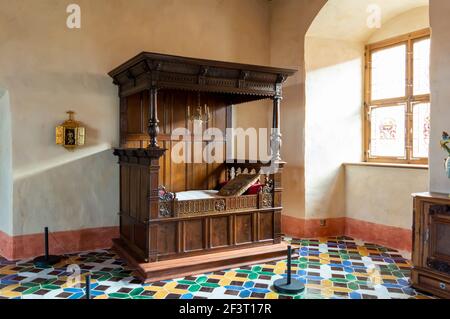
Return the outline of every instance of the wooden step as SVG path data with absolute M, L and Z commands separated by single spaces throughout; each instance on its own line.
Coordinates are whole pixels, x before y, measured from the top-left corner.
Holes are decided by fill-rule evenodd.
M 185 277 L 187 276 L 240 267 L 240 266 L 264 263 L 276 260 L 286 259 L 287 250 L 287 244 L 285 243 L 226 251 L 196 256 L 173 259 L 149 263 L 138 263 L 135 258 L 128 253 L 120 240 L 114 240 L 114 245 L 113 247 L 118 254 L 127 261 L 128 265 L 136 270 L 137 276 L 146 283 Z

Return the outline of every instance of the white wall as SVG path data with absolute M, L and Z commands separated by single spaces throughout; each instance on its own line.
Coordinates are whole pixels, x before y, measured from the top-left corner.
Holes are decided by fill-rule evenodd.
M 170 0 L 94 0 L 76 0 L 81 7 L 81 30 L 69 30 L 66 26 L 66 7 L 70 2 L 59 0 L 0 0 L 0 87 L 7 88 L 10 94 L 13 148 L 13 166 L 14 188 L 13 193 L 14 235 L 42 232 L 43 225 L 48 225 L 51 231 L 74 230 L 93 227 L 106 227 L 118 224 L 119 182 L 117 162 L 110 148 L 118 146 L 119 130 L 119 101 L 117 90 L 107 72 L 142 51 L 148 51 L 210 59 L 256 64 L 270 64 L 270 43 L 269 6 L 267 2 L 256 0 Z M 70 153 L 60 146 L 55 145 L 54 128 L 66 119 L 68 110 L 75 110 L 77 119 L 87 127 L 87 146 Z M 241 108 L 237 116 L 253 118 L 256 126 L 267 124 L 266 110 L 254 117 L 255 105 L 249 109 Z
M 424 29 L 430 27 L 429 10 L 429 6 L 423 6 L 408 11 L 401 14 L 397 16 L 391 20 L 386 22 L 382 24 L 382 27 L 373 34 L 368 41 L 368 43 L 373 43 L 409 33 L 409 32 Z
M 316 17 L 314 22 L 308 30 L 308 35 L 312 37 L 323 37 L 351 41 L 365 42 L 378 29 L 368 27 L 368 18 L 373 18 L 373 5 L 377 5 L 381 10 L 380 21 L 383 26 L 396 17 L 414 8 L 428 6 L 429 0 L 327 0 L 325 6 Z M 311 0 L 308 2 L 315 2 L 318 0 Z
M 341 9 L 343 15 L 365 15 L 364 7 L 353 7 L 348 13 L 343 7 L 337 8 L 330 3 L 323 9 L 331 12 L 322 12 L 313 23 L 306 39 L 306 158 L 305 162 L 306 182 L 306 218 L 319 219 L 342 217 L 347 217 L 379 224 L 411 229 L 412 205 L 411 193 L 427 191 L 427 170 L 396 168 L 387 168 L 347 165 L 344 170 L 343 163 L 356 163 L 362 160 L 363 151 L 362 146 L 364 45 L 429 27 L 428 7 L 421 6 L 396 15 L 387 20 L 383 19 L 382 27 L 377 30 L 369 29 L 364 25 L 359 25 L 357 30 L 351 30 L 349 26 L 357 26 L 357 22 L 335 15 Z M 334 38 L 319 37 L 319 31 L 325 32 L 326 28 L 332 29 L 330 33 Z M 341 24 L 340 29 L 348 31 L 344 34 L 338 34 L 336 24 Z M 389 9 L 386 2 L 381 8 L 384 16 Z M 343 5 L 344 2 L 333 1 L 334 5 Z M 352 1 L 345 1 L 349 7 Z
M 8 92 L 6 90 L 0 89 L 0 231 L 10 235 L 12 232 L 12 199 L 13 185 L 12 162 L 12 149 L 11 126 L 11 114 L 9 96 Z
M 14 198 L 13 231 L 14 235 L 41 233 L 45 226 L 50 226 L 52 231 L 76 230 L 89 228 L 108 227 L 118 225 L 119 173 L 117 167 L 117 160 L 112 154 L 112 150 L 106 150 L 56 167 L 21 178 L 15 179 L 14 184 Z
M 274 0 L 269 3 L 271 7 L 270 26 L 270 58 L 272 66 L 277 66 L 297 69 L 298 73 L 287 81 L 283 88 L 283 99 L 281 107 L 281 128 L 283 136 L 282 158 L 288 163 L 283 171 L 283 214 L 301 219 L 305 217 L 305 109 L 305 79 L 306 75 L 304 59 L 305 47 L 305 35 L 312 21 L 327 0 Z
M 411 195 L 412 193 L 428 191 L 428 171 L 424 169 L 394 168 L 384 167 L 374 167 L 351 165 L 345 165 L 345 189 L 346 209 L 347 217 L 379 224 L 407 229 L 411 229 L 412 223 L 413 202 Z
M 450 11 L 450 1 L 430 0 L 430 12 L 432 32 L 431 67 L 431 134 L 430 175 L 430 190 L 434 192 L 446 193 L 450 193 L 450 180 L 446 175 L 444 169 L 444 160 L 447 155 L 446 151 L 441 149 L 439 143 L 443 131 L 450 132 L 450 91 L 449 87 L 450 83 L 450 21 L 449 17 Z
M 344 170 L 341 163 L 348 162 L 361 162 L 362 150 L 362 139 L 361 135 L 362 127 L 361 114 L 363 83 L 364 45 L 358 42 L 319 38 L 307 36 L 305 44 L 306 74 L 306 111 L 305 158 L 306 218 L 332 218 L 345 216 L 345 205 Z

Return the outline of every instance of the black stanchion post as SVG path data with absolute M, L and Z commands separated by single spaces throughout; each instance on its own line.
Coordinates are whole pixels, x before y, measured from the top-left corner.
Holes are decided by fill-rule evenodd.
M 44 241 L 45 249 L 45 258 L 48 262 L 49 256 L 49 251 L 48 234 L 48 227 L 45 227 Z
M 60 262 L 62 258 L 60 256 L 50 255 L 49 250 L 49 232 L 48 227 L 45 227 L 44 232 L 44 255 L 42 256 L 36 257 L 33 261 L 34 265 L 38 267 L 44 268 L 55 265 L 56 264 Z
M 290 285 L 291 283 L 291 270 L 292 254 L 292 250 L 290 244 L 288 247 L 287 264 L 287 285 Z
M 90 295 L 91 277 L 88 273 L 88 275 L 86 275 L 85 279 L 85 283 L 86 299 L 90 299 Z
M 285 294 L 298 294 L 304 291 L 305 288 L 303 284 L 299 281 L 295 279 L 292 279 L 291 265 L 292 261 L 292 249 L 290 245 L 289 244 L 287 251 L 287 274 L 286 278 L 279 279 L 274 282 L 274 287 L 277 292 Z

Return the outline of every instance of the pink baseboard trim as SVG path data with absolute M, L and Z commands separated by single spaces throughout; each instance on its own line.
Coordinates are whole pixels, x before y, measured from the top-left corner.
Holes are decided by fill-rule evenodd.
M 320 225 L 320 220 L 316 219 L 312 220 L 307 220 L 305 223 L 305 237 L 315 237 L 334 236 L 338 236 L 344 233 L 345 229 L 346 222 L 345 218 L 333 218 L 331 219 L 327 219 L 325 227 Z
M 361 239 L 365 241 L 381 245 L 403 251 L 412 252 L 412 230 L 378 224 L 349 218 L 347 218 L 345 235 L 351 237 Z
M 403 251 L 412 252 L 412 230 L 383 225 L 349 218 L 339 218 L 327 219 L 327 223 L 325 227 L 320 226 L 320 220 L 316 219 L 307 220 L 282 215 L 282 232 L 287 235 L 297 238 L 309 238 L 333 236 L 346 236 L 372 243 Z
M 12 237 L 1 231 L 0 232 L 0 256 L 1 256 L 9 260 L 12 260 L 12 250 L 13 252 L 12 243 Z
M 337 218 L 327 219 L 326 225 L 322 227 L 319 219 L 299 219 L 294 217 L 282 215 L 282 231 L 284 234 L 298 238 L 308 238 L 317 237 L 336 236 L 340 236 L 344 234 L 345 228 L 345 218 Z
M 305 237 L 304 234 L 304 229 L 305 219 L 301 219 L 289 216 L 283 215 L 281 217 L 281 230 L 283 234 L 297 238 L 301 238 Z
M 119 237 L 119 227 L 104 227 L 102 228 L 95 228 L 72 231 L 67 231 L 51 233 L 49 237 L 50 254 L 63 254 L 100 249 L 110 248 L 112 245 L 112 239 Z M 0 232 L 0 255 L 9 260 L 14 260 L 32 258 L 43 254 L 44 250 L 43 234 L 36 234 L 16 236 L 12 237 Z
M 298 238 L 308 238 L 334 236 L 346 236 L 404 251 L 412 252 L 412 230 L 389 226 L 348 218 L 336 218 L 328 219 L 325 227 L 320 226 L 320 220 L 316 219 L 308 220 L 282 215 L 282 232 L 287 235 Z M 105 228 L 96 228 L 73 231 L 68 231 L 51 233 L 50 238 L 50 252 L 53 254 L 64 254 L 99 249 L 110 248 L 112 244 L 112 239 L 119 237 L 119 227 L 107 227 Z M 43 234 L 37 234 L 17 236 L 12 237 L 0 231 L 0 255 L 9 260 L 14 260 L 32 258 L 43 254 L 44 249 Z

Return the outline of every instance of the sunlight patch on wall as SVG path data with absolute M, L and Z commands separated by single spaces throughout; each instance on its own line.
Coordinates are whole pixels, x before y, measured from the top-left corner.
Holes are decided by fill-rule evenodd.
M 111 156 L 113 156 L 112 153 L 111 144 L 107 143 L 103 143 L 93 146 L 88 146 L 78 149 L 74 152 L 68 152 L 64 155 L 51 159 L 39 162 L 39 164 L 35 163 L 14 170 L 13 176 L 15 181 L 29 177 L 58 167 L 96 154 L 111 149 Z
M 327 54 L 321 57 L 321 62 L 328 66 L 311 71 L 307 70 L 306 83 L 306 116 L 305 157 L 306 213 L 309 218 L 334 217 L 345 217 L 344 173 L 342 162 L 357 162 L 361 160 L 362 148 L 361 104 L 363 56 L 362 46 L 344 41 L 338 41 L 331 43 L 327 40 L 307 39 L 307 48 L 325 45 L 331 45 Z

